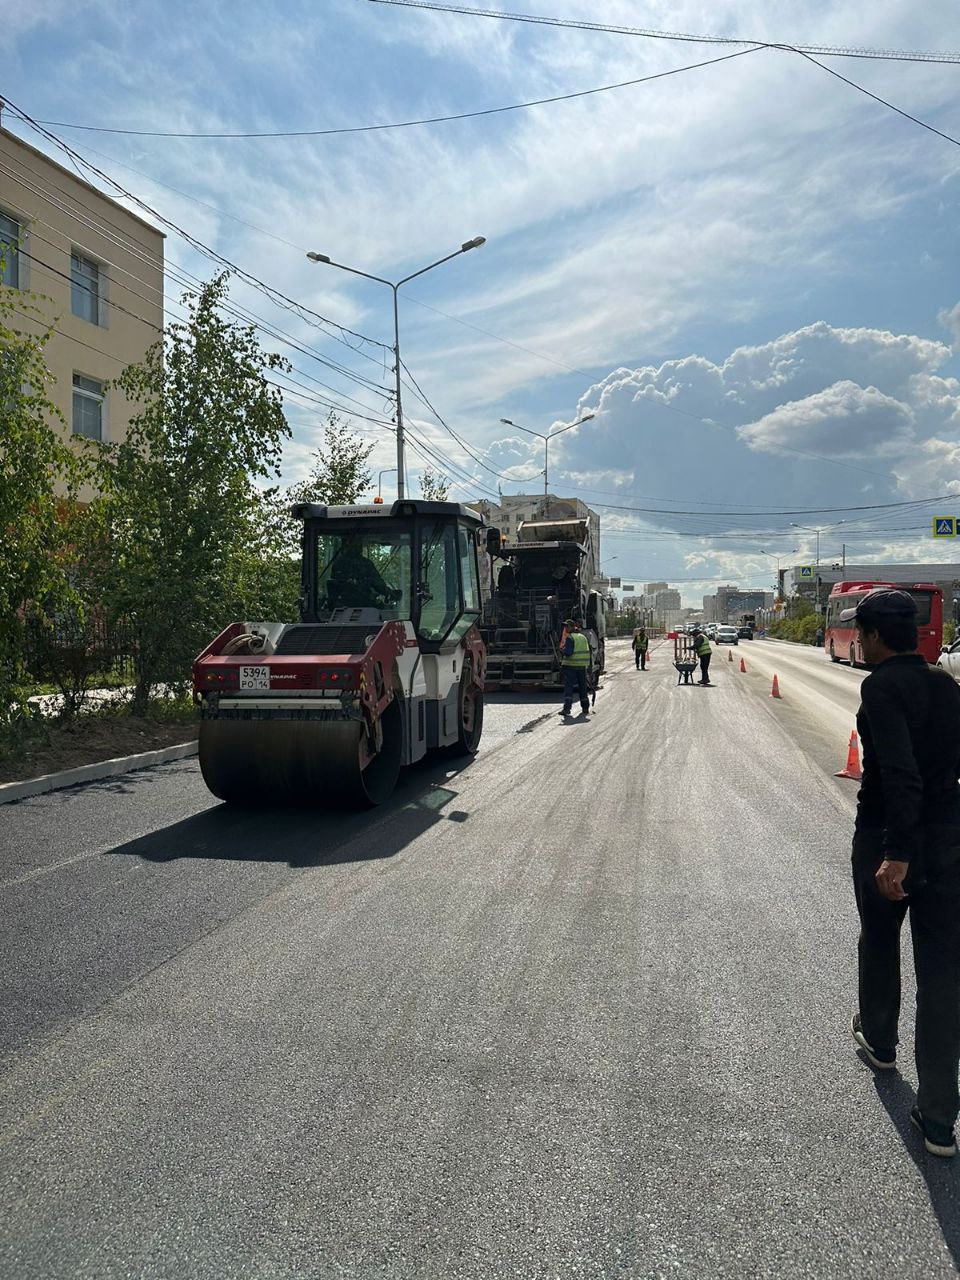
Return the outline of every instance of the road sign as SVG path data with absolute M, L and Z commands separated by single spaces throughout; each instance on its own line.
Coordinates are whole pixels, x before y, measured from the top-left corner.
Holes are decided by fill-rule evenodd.
M 937 538 L 950 537 L 954 537 L 958 536 L 958 521 L 957 517 L 951 516 L 935 516 L 933 519 L 933 536 Z
M 615 588 L 619 589 L 621 586 L 621 577 L 611 577 L 609 580 L 609 585 L 611 589 Z
M 634 593 L 636 589 L 635 584 L 624 584 L 622 588 L 624 592 Z
M 798 570 L 798 575 L 800 580 L 812 580 L 814 577 L 814 566 L 810 565 L 801 565 Z

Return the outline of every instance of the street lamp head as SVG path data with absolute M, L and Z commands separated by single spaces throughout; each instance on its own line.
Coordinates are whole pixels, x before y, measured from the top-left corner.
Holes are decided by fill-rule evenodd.
M 580 419 L 578 424 L 593 420 L 596 414 L 590 413 L 585 415 Z
M 481 246 L 486 242 L 485 237 L 479 236 L 461 244 L 461 251 L 465 252 Z
M 308 259 L 316 263 L 323 263 L 330 264 L 332 260 L 326 255 L 311 251 L 306 254 Z

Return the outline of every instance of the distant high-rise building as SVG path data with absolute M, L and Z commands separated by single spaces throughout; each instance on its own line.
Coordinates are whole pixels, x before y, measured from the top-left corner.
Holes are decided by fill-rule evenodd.
M 668 610 L 679 610 L 682 605 L 680 593 L 678 590 L 665 587 L 656 592 L 654 606 L 658 613 Z

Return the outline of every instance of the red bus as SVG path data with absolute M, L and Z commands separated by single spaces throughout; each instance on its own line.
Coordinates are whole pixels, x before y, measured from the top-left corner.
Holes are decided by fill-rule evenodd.
M 909 584 L 882 582 L 839 582 L 833 586 L 828 600 L 824 636 L 824 647 L 833 662 L 847 661 L 853 666 L 863 665 L 863 657 L 854 623 L 840 623 L 839 618 L 841 611 L 852 608 L 871 590 L 878 587 L 899 589 L 908 592 L 917 603 L 918 650 L 928 663 L 936 664 L 941 653 L 943 622 L 943 590 L 934 584 Z

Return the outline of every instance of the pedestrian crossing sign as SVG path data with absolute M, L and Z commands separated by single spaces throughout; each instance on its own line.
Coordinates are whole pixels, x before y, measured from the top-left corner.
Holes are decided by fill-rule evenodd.
M 799 578 L 802 580 L 812 580 L 814 576 L 814 566 L 810 565 L 799 566 Z
M 938 516 L 933 518 L 933 536 L 938 538 L 958 536 L 958 521 L 957 517 L 949 516 Z

